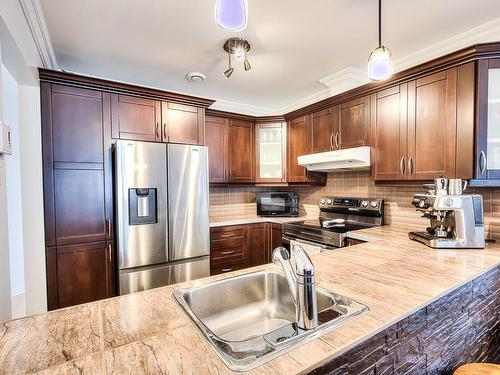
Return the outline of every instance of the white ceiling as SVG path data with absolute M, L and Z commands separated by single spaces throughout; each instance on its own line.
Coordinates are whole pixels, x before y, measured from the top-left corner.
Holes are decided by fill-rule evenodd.
M 246 29 L 238 33 L 224 31 L 214 23 L 214 0 L 40 0 L 59 66 L 64 70 L 216 99 L 244 104 L 247 112 L 253 109 L 276 114 L 307 97 L 324 91 L 325 87 L 319 80 L 349 66 L 365 69 L 368 54 L 377 45 L 377 0 L 249 0 L 249 21 Z M 384 0 L 383 5 L 383 43 L 391 49 L 396 59 L 404 57 L 500 17 L 499 0 Z M 222 49 L 223 42 L 232 35 L 247 38 L 252 46 L 249 57 L 253 69 L 246 74 L 240 66 L 228 81 L 221 76 L 227 65 L 227 56 Z M 208 77 L 203 84 L 193 84 L 185 80 L 185 74 L 191 71 L 201 71 Z

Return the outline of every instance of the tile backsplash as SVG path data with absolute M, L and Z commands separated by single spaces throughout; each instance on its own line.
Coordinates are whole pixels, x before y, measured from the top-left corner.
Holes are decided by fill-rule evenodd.
M 210 187 L 210 217 L 242 217 L 255 216 L 256 212 L 255 193 L 259 191 L 279 190 L 296 191 L 300 194 L 301 214 L 307 214 L 313 216 L 317 215 L 318 210 L 317 205 L 321 196 L 377 197 L 386 200 L 385 213 L 385 224 L 397 225 L 414 226 L 416 230 L 423 230 L 428 224 L 427 220 L 421 218 L 419 213 L 410 205 L 411 198 L 414 193 L 423 190 L 418 186 L 391 186 L 377 185 L 370 179 L 368 171 L 341 171 L 328 174 L 327 185 L 322 187 L 256 187 L 252 186 L 232 187 Z M 482 194 L 484 201 L 484 212 L 487 236 L 500 240 L 500 188 L 476 188 L 474 189 L 467 189 L 466 193 Z

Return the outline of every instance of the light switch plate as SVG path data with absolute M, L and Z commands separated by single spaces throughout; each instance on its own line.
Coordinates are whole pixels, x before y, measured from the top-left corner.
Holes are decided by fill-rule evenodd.
M 4 123 L 0 121 L 0 154 L 11 154 L 12 152 L 12 135 L 11 128 Z

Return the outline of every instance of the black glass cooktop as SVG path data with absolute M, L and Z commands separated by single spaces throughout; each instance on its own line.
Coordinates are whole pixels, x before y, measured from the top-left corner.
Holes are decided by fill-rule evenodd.
M 286 224 L 304 228 L 308 228 L 318 230 L 324 230 L 333 232 L 338 233 L 345 233 L 351 231 L 357 230 L 364 229 L 371 227 L 373 225 L 364 225 L 357 223 L 343 222 L 345 223 L 335 222 L 331 222 L 330 220 L 319 219 L 317 220 L 307 220 L 298 222 L 288 223 Z

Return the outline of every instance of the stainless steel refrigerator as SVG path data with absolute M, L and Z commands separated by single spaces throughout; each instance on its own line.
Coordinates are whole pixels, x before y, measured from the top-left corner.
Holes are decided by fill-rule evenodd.
M 119 140 L 115 147 L 115 185 L 116 193 L 119 287 L 119 293 L 124 294 L 208 276 L 210 272 L 209 257 L 209 214 L 208 191 L 208 152 L 206 147 L 142 142 Z

